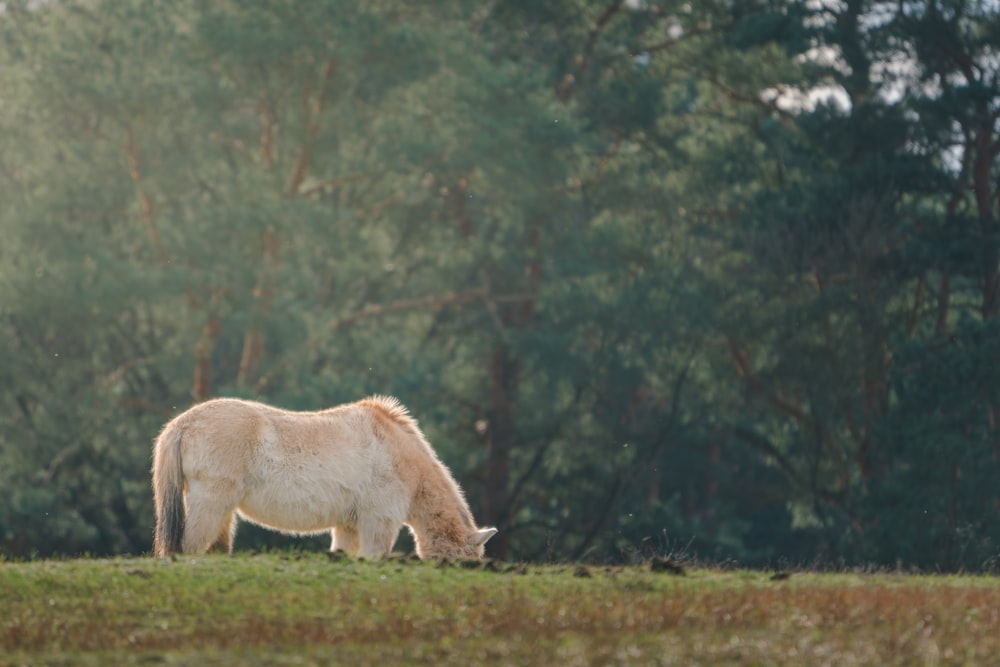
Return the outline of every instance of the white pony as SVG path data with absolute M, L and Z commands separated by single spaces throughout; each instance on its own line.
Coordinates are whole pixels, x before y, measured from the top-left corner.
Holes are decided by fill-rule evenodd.
M 358 402 L 315 412 L 293 412 L 250 401 L 222 398 L 198 404 L 166 423 L 154 446 L 152 476 L 156 519 L 154 555 L 217 549 L 231 553 L 237 516 L 266 527 L 295 535 L 332 531 L 332 549 L 366 557 L 389 554 L 403 524 L 413 533 L 419 558 L 468 559 L 483 558 L 484 543 L 498 531 L 494 528 L 478 528 L 458 485 L 433 450 L 406 409 L 394 397 L 374 396 Z

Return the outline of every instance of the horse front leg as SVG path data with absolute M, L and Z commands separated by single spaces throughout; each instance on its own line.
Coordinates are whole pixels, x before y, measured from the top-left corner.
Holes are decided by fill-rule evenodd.
M 359 546 L 358 555 L 365 558 L 376 558 L 390 554 L 401 527 L 399 523 L 386 519 L 371 519 L 360 521 L 358 528 Z
M 356 527 L 337 525 L 331 531 L 331 551 L 342 551 L 350 555 L 355 556 L 359 554 L 359 534 Z

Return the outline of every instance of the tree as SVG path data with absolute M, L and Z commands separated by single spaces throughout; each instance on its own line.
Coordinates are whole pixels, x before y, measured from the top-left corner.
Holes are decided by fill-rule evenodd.
M 0 338 L 6 353 L 0 376 L 0 539 L 7 554 L 146 551 L 152 522 L 148 485 L 149 446 L 160 424 L 195 400 L 218 395 L 253 397 L 290 408 L 317 408 L 376 392 L 398 394 L 463 483 L 478 518 L 501 527 L 490 554 L 518 558 L 630 559 L 677 548 L 718 559 L 904 563 L 953 569 L 986 567 L 995 554 L 998 389 L 992 366 L 996 321 L 996 17 L 977 3 L 634 2 L 626 0 L 487 3 L 459 0 L 426 7 L 400 2 L 10 2 L 1 18 L 5 80 L 0 125 L 9 139 L 0 158 Z M 251 533 L 247 542 L 281 541 Z
M 996 380 L 989 372 L 973 380 L 956 371 L 988 351 L 978 346 L 991 326 L 990 293 L 996 262 L 990 208 L 976 208 L 974 165 L 989 171 L 980 148 L 992 145 L 996 116 L 971 96 L 956 106 L 948 87 L 979 89 L 983 81 L 995 81 L 995 68 L 982 50 L 981 36 L 995 32 L 995 17 L 968 3 L 953 5 L 949 32 L 943 36 L 938 5 L 849 2 L 836 6 L 818 6 L 803 17 L 803 29 L 812 26 L 811 50 L 803 53 L 813 74 L 797 86 L 804 93 L 820 82 L 840 92 L 840 98 L 782 115 L 779 108 L 760 129 L 775 178 L 751 200 L 739 220 L 748 232 L 733 239 L 753 258 L 753 297 L 730 310 L 729 336 L 733 364 L 749 392 L 753 426 L 747 442 L 759 442 L 799 488 L 798 511 L 804 521 L 826 526 L 828 549 L 842 557 L 942 567 L 981 567 L 997 540 L 987 527 L 995 497 L 984 480 L 995 474 L 996 460 L 983 445 L 992 427 L 955 429 L 958 422 L 987 423 Z M 963 419 L 925 392 L 918 385 L 963 396 Z M 946 351 L 952 340 L 978 341 L 955 356 Z M 979 283 L 981 292 L 979 313 L 969 309 L 975 300 L 968 288 Z M 976 62 L 967 80 L 958 75 L 962 62 Z M 954 70 L 941 69 L 943 52 L 950 52 Z M 835 538 L 847 528 L 847 545 Z
M 31 265 L 11 267 L 7 334 L 24 349 L 4 400 L 13 406 L 3 449 L 33 471 L 61 449 L 57 442 L 44 445 L 36 418 L 56 406 L 77 410 L 63 373 L 103 409 L 82 414 L 87 431 L 107 433 L 109 421 L 128 429 L 109 439 L 129 442 L 120 477 L 143 481 L 154 424 L 190 401 L 221 393 L 259 396 L 292 407 L 310 407 L 413 386 L 418 375 L 428 396 L 436 383 L 422 371 L 447 365 L 456 332 L 438 354 L 425 342 L 440 323 L 440 308 L 469 306 L 475 324 L 493 326 L 491 313 L 524 300 L 525 289 L 504 283 L 509 273 L 499 244 L 524 237 L 528 218 L 540 218 L 548 179 L 559 176 L 544 153 L 561 135 L 533 131 L 539 107 L 522 109 L 510 100 L 530 98 L 532 81 L 487 58 L 459 18 L 388 3 L 382 7 L 274 2 L 265 4 L 59 3 L 37 8 L 13 8 L 8 18 L 8 56 L 21 86 L 5 121 L 29 127 L 42 149 L 11 154 L 9 187 L 23 203 L 3 223 L 31 260 L 51 263 L 61 274 L 62 284 L 34 284 Z M 59 548 L 57 539 L 26 538 L 22 518 L 11 518 L 12 550 L 139 550 L 144 540 L 132 533 L 127 541 L 92 534 Z M 47 338 L 44 319 L 63 285 L 99 286 L 78 296 L 64 312 L 67 322 L 88 321 L 88 326 L 61 327 Z M 64 475 L 92 468 L 96 479 L 110 470 L 74 437 L 66 446 L 80 453 Z M 92 359 L 94 372 L 41 363 L 55 346 L 75 361 Z M 507 146 L 535 139 L 536 160 L 502 156 Z M 53 513 L 64 514 L 76 500 L 56 495 L 46 500 Z M 117 522 L 115 517 L 82 518 L 87 531 Z M 21 378 L 51 378 L 51 386 L 32 390 Z M 129 493 L 129 500 L 148 516 L 146 494 Z M 524 193 L 516 209 L 507 191 Z M 83 493 L 100 507 L 99 491 Z M 149 518 L 134 522 L 142 534 Z

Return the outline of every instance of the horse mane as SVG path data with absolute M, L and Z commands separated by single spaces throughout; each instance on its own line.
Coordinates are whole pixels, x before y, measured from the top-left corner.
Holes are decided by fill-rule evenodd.
M 407 408 L 396 398 L 392 396 L 376 394 L 358 401 L 358 405 L 364 406 L 374 410 L 380 414 L 382 418 L 394 423 L 410 433 L 418 436 L 423 437 L 416 420 L 411 416 Z

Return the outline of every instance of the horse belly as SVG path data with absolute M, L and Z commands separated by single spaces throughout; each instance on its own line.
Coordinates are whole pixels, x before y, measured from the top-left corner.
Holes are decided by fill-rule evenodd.
M 241 515 L 252 522 L 284 532 L 301 533 L 325 532 L 338 524 L 354 524 L 357 500 L 356 494 L 344 485 L 330 480 L 308 479 L 308 476 L 286 480 L 279 476 L 259 484 L 251 485 L 238 508 Z
M 240 514 L 246 519 L 274 529 L 292 533 L 312 533 L 325 531 L 339 524 L 352 523 L 353 508 L 356 501 L 347 489 L 287 489 L 261 488 L 248 493 L 238 507 Z

